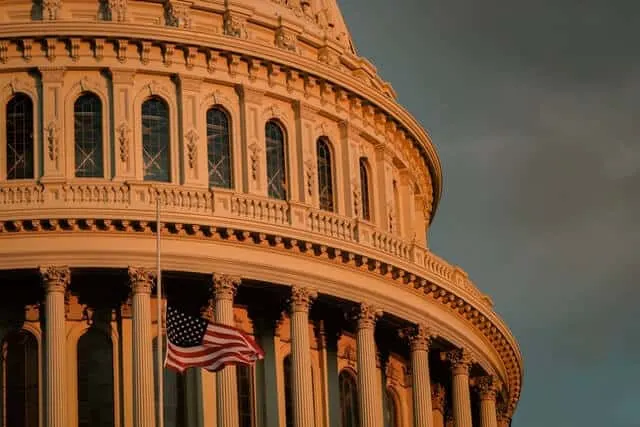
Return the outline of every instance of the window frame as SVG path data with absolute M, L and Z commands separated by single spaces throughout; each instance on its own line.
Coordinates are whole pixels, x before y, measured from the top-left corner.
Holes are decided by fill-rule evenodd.
M 165 97 L 155 94 L 143 99 L 139 106 L 140 121 L 139 126 L 140 144 L 139 148 L 141 156 L 141 161 L 142 165 L 141 176 L 143 181 L 151 183 L 163 183 L 168 184 L 174 181 L 174 176 L 173 169 L 177 160 L 174 155 L 173 144 L 173 140 L 174 124 L 172 118 L 172 105 Z M 166 166 L 166 179 L 161 179 L 147 178 L 146 166 L 145 141 L 145 129 L 144 122 L 146 114 L 144 114 L 145 104 L 152 101 L 158 101 L 166 107 L 166 132 L 158 132 L 166 137 L 166 153 L 167 159 Z
M 359 217 L 366 221 L 373 222 L 373 204 L 372 191 L 371 168 L 367 157 L 363 156 L 359 158 L 359 168 L 360 202 L 360 208 Z M 364 170 L 364 176 L 362 175 Z
M 95 91 L 89 90 L 82 90 L 74 98 L 71 108 L 70 124 L 72 122 L 73 144 L 71 151 L 73 155 L 73 162 L 71 165 L 72 171 L 71 176 L 78 179 L 103 179 L 107 176 L 109 163 L 108 150 L 108 145 L 106 129 L 108 125 L 106 118 L 107 111 L 103 97 Z M 78 142 L 77 137 L 76 105 L 80 99 L 87 96 L 91 96 L 97 101 L 100 108 L 97 116 L 99 119 L 98 133 L 100 140 L 100 146 L 99 150 L 101 158 L 101 174 L 94 176 L 78 176 L 77 172 L 78 168 L 77 164 L 78 160 L 76 151 Z
M 267 197 L 271 199 L 285 201 L 289 200 L 290 195 L 290 191 L 288 159 L 288 141 L 287 132 L 282 122 L 276 119 L 270 119 L 266 121 L 264 128 L 265 144 L 265 174 L 266 180 L 265 184 Z M 271 188 L 270 183 L 272 179 L 270 176 L 269 151 L 269 141 L 274 139 L 268 136 L 268 125 L 272 125 L 276 127 L 280 130 L 282 137 L 282 144 L 281 148 L 282 160 L 282 172 L 281 172 L 283 179 L 282 190 L 284 193 L 282 198 L 271 194 L 270 190 Z
M 206 165 L 207 179 L 207 186 L 210 188 L 233 190 L 235 185 L 234 172 L 235 172 L 234 163 L 235 158 L 233 150 L 233 125 L 230 113 L 225 107 L 219 104 L 214 104 L 205 110 L 206 144 L 206 157 L 207 161 Z M 212 111 L 218 111 L 225 117 L 226 123 L 226 138 L 227 152 L 228 174 L 228 186 L 214 185 L 211 180 L 211 157 L 212 153 L 211 146 L 216 144 L 210 142 L 210 134 L 209 113 Z
M 336 212 L 335 172 L 334 163 L 334 152 L 332 144 L 329 138 L 325 136 L 321 136 L 316 141 L 316 158 L 317 180 L 318 208 L 328 212 Z M 329 204 L 323 203 L 323 184 L 325 185 L 328 190 L 329 196 L 324 200 L 329 202 Z M 327 182 L 323 183 L 320 177 L 323 176 L 322 169 L 326 170 Z M 321 161 L 321 147 L 323 147 L 328 156 Z
M 30 181 L 36 179 L 38 175 L 37 136 L 37 122 L 38 118 L 36 112 L 36 102 L 33 96 L 25 91 L 16 91 L 6 98 L 6 100 L 3 104 L 3 109 L 2 113 L 3 119 L 3 139 L 4 143 L 2 148 L 4 152 L 4 161 L 2 166 L 3 170 L 3 178 L 10 182 Z M 30 143 L 31 149 L 31 172 L 30 176 L 9 178 L 9 146 L 9 106 L 19 97 L 29 101 L 31 105 L 30 113 L 31 127 L 31 139 Z M 23 121 L 27 122 L 24 126 L 24 131 L 28 130 L 28 122 L 25 118 Z M 24 145 L 28 146 L 29 142 Z

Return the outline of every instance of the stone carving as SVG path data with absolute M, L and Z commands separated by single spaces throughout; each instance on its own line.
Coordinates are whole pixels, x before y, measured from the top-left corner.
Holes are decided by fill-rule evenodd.
M 475 379 L 476 386 L 479 392 L 480 398 L 482 400 L 491 400 L 495 401 L 497 392 L 500 386 L 499 380 L 492 376 L 484 376 Z
M 190 128 L 185 135 L 187 142 L 186 147 L 187 149 L 188 165 L 190 169 L 194 169 L 196 165 L 197 161 L 197 141 L 199 140 L 199 136 L 196 129 Z
M 318 60 L 321 62 L 333 67 L 338 67 L 340 64 L 340 60 L 338 55 L 332 50 L 328 47 L 324 46 L 318 50 Z
M 118 61 L 122 63 L 126 62 L 127 58 L 128 40 L 124 39 L 118 39 L 117 42 L 117 55 Z
M 233 276 L 224 274 L 219 274 L 217 273 L 213 275 L 213 288 L 216 300 L 220 300 L 224 299 L 228 300 L 232 300 L 241 282 L 241 278 L 237 276 Z
M 343 353 L 341 355 L 342 358 L 346 360 L 349 365 L 353 367 L 356 365 L 357 358 L 357 354 L 355 349 L 353 345 L 350 343 L 345 346 Z
M 374 306 L 366 303 L 361 303 L 356 311 L 354 316 L 358 323 L 358 329 L 365 329 L 374 328 L 377 320 L 382 315 L 382 311 L 378 309 Z
M 9 41 L 7 40 L 0 40 L 0 62 L 2 63 L 6 63 L 8 59 L 8 55 Z
M 279 27 L 275 33 L 275 43 L 276 47 L 289 51 L 295 52 L 297 49 L 297 38 L 295 34 L 287 30 L 283 27 Z
M 154 271 L 140 267 L 128 267 L 129 283 L 133 294 L 141 293 L 145 293 L 150 294 L 156 277 L 156 273 Z
M 44 266 L 40 268 L 40 273 L 46 292 L 65 292 L 70 282 L 70 270 L 68 266 Z
M 56 118 L 55 120 L 50 121 L 45 130 L 46 134 L 47 148 L 48 156 L 51 161 L 57 161 L 58 155 L 59 126 Z
M 198 49 L 197 47 L 187 47 L 185 51 L 185 55 L 186 65 L 187 69 L 192 69 L 195 65 L 195 61 L 197 57 Z
M 230 11 L 227 10 L 224 15 L 224 34 L 228 36 L 244 39 L 248 39 L 248 34 L 245 20 L 235 15 Z
M 146 65 L 149 63 L 152 44 L 150 41 L 142 41 L 140 55 L 141 55 L 140 59 L 142 63 L 142 64 Z
M 192 2 L 179 0 L 166 0 L 165 5 L 166 24 L 170 26 L 188 29 L 192 28 L 192 21 L 191 10 Z
M 360 216 L 360 210 L 362 202 L 361 199 L 361 188 L 360 184 L 358 180 L 354 178 L 351 182 L 353 201 L 353 206 L 354 210 L 353 214 L 356 218 Z
M 305 161 L 306 180 L 308 196 L 309 194 L 310 198 L 313 194 L 313 190 L 315 174 L 314 162 L 309 158 Z M 306 156 L 309 157 L 309 155 Z
M 258 171 L 259 157 L 260 149 L 255 141 L 248 147 L 250 151 L 250 156 L 251 168 L 252 178 L 254 181 L 257 180 Z
M 94 43 L 95 57 L 97 61 L 101 61 L 104 57 L 104 53 L 105 39 L 101 38 L 95 38 Z
M 80 40 L 79 38 L 72 38 L 70 42 L 70 52 L 72 60 L 72 61 L 77 62 L 79 58 Z
M 24 59 L 28 62 L 31 60 L 32 56 L 32 52 L 33 40 L 31 39 L 23 39 L 21 44 L 22 46 L 22 54 Z
M 46 38 L 45 41 L 46 57 L 47 55 L 48 60 L 52 62 L 55 61 L 56 55 L 55 51 L 56 51 L 57 38 Z
M 130 128 L 127 122 L 125 121 L 118 126 L 117 131 L 117 136 L 119 151 L 119 157 L 122 162 L 127 162 L 129 158 L 129 138 Z
M 127 4 L 127 0 L 109 0 L 108 5 L 110 16 L 112 21 L 119 22 L 126 22 Z
M 303 287 L 293 286 L 291 290 L 290 305 L 291 303 L 291 312 L 308 312 L 311 304 L 313 300 L 317 297 L 316 291 Z
M 437 383 L 431 385 L 431 389 L 432 409 L 435 411 L 439 411 L 444 414 L 446 408 L 445 404 L 446 394 L 446 390 L 441 384 Z
M 173 57 L 175 49 L 175 45 L 168 43 L 164 44 L 163 45 L 163 55 L 164 65 L 168 67 L 172 65 L 173 61 Z
M 428 351 L 432 340 L 434 336 L 433 331 L 423 324 L 420 324 L 413 327 L 402 330 L 399 333 L 402 338 L 407 338 L 410 344 L 412 351 Z
M 62 0 L 42 0 L 42 15 L 45 20 L 55 20 L 58 18 L 58 14 L 62 6 Z
M 473 362 L 472 358 L 470 354 L 467 350 L 463 349 L 456 349 L 446 353 L 446 358 L 450 361 L 452 368 L 453 374 L 456 375 L 464 374 L 468 375 L 470 369 Z

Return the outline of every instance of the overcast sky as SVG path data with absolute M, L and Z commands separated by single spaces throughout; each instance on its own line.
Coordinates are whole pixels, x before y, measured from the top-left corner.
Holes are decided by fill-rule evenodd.
M 640 419 L 640 229 L 640 1 L 575 0 L 339 0 L 359 54 L 371 60 L 399 94 L 399 101 L 410 110 L 431 134 L 444 168 L 444 193 L 430 236 L 432 250 L 466 269 L 479 288 L 490 295 L 521 344 L 525 363 L 524 388 L 513 427 L 639 427 Z

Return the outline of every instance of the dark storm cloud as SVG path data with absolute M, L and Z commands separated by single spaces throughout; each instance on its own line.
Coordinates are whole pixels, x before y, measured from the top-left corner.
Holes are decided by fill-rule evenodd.
M 640 230 L 640 1 L 559 0 L 525 1 L 481 0 L 404 0 L 400 2 L 342 0 L 341 5 L 360 54 L 369 57 L 399 94 L 400 101 L 429 129 L 440 154 L 445 175 L 444 196 L 432 228 L 430 245 L 435 251 L 467 269 L 480 288 L 490 294 L 522 345 L 526 373 L 523 394 L 514 427 L 640 426 L 638 382 L 640 378 L 639 263 Z

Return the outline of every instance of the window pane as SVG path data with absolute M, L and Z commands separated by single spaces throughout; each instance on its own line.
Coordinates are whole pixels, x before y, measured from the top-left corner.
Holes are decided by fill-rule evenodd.
M 88 93 L 79 97 L 76 101 L 74 107 L 75 175 L 78 177 L 103 177 L 103 152 L 102 129 L 102 108 L 100 99 L 94 94 Z
M 399 423 L 398 409 L 396 401 L 392 391 L 388 389 L 384 391 L 385 417 L 385 427 L 398 427 Z
M 371 220 L 370 211 L 369 179 L 368 168 L 367 169 L 366 159 L 361 158 L 359 163 L 360 175 L 361 188 L 362 210 L 362 218 L 366 220 Z
M 151 98 L 143 103 L 142 108 L 142 126 L 143 148 L 144 180 L 166 182 L 170 182 L 169 127 L 169 117 L 167 104 L 162 100 L 158 98 Z
M 282 129 L 278 124 L 273 121 L 269 121 L 266 125 L 266 148 L 267 174 L 268 196 L 274 198 L 283 200 L 287 199 L 286 188 L 285 147 L 284 146 L 284 134 Z
M 319 201 L 320 209 L 331 211 L 334 211 L 334 203 L 331 153 L 328 142 L 323 137 L 317 141 L 317 159 L 318 179 Z
M 5 397 L 6 425 L 20 427 L 38 427 L 39 423 L 38 360 L 38 344 L 36 338 L 31 334 L 25 331 L 20 331 L 10 335 L 5 342 L 6 366 L 5 376 L 6 380 Z
M 243 365 L 238 365 L 236 369 L 237 382 L 238 386 L 238 403 L 240 427 L 253 427 L 254 400 L 253 393 L 253 371 L 251 367 Z
M 230 138 L 229 122 L 227 114 L 219 108 L 212 108 L 207 111 L 207 139 L 208 163 L 209 185 L 215 187 L 232 188 L 231 171 L 231 161 Z
M 17 94 L 8 102 L 6 113 L 7 167 L 7 179 L 30 179 L 34 178 L 34 155 L 33 132 L 33 104 L 31 99 L 25 94 Z
M 353 375 L 346 371 L 342 371 L 339 376 L 340 399 L 341 405 L 341 409 L 342 427 L 360 427 L 357 387 L 355 379 Z

